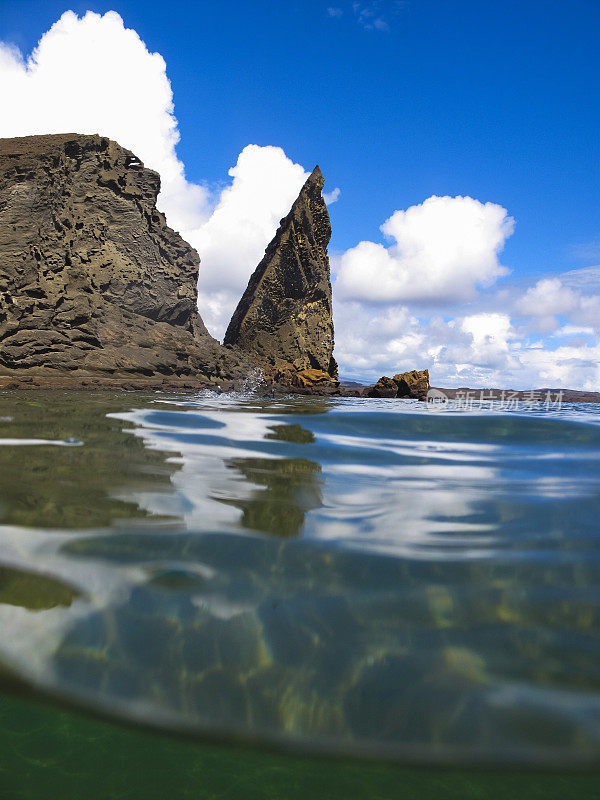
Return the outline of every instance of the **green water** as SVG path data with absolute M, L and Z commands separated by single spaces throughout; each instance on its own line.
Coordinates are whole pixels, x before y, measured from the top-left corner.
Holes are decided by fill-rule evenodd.
M 511 769 L 495 770 L 439 769 L 321 758 L 301 758 L 253 749 L 194 742 L 129 729 L 6 695 L 0 700 L 0 791 L 3 797 L 27 800 L 58 798 L 65 800 L 125 800 L 179 798 L 194 800 L 355 800 L 389 800 L 399 798 L 410 800 L 509 800 L 516 797 L 532 800 L 566 800 L 598 797 L 600 774 L 543 773 Z
M 600 408 L 569 405 L 561 410 L 431 414 L 419 403 L 351 400 L 266 400 L 255 397 L 37 391 L 0 393 L 0 680 L 0 797 L 404 798 L 594 797 L 600 744 L 600 556 Z

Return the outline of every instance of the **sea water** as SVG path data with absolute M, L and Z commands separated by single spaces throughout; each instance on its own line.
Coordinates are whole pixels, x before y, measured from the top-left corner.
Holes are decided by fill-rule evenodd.
M 536 403 L 464 411 L 451 402 L 440 411 L 417 401 L 271 398 L 247 395 L 36 391 L 0 392 L 0 793 L 1 797 L 122 798 L 407 798 L 594 797 L 600 752 L 600 405 L 570 404 L 549 408 Z

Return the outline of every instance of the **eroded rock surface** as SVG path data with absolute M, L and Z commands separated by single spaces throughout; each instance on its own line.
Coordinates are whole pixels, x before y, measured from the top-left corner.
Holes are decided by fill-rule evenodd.
M 374 386 L 368 388 L 365 396 L 379 398 L 394 398 L 398 396 L 398 387 L 394 380 L 386 376 L 382 376 Z
M 430 387 L 429 378 L 429 373 L 426 368 L 425 370 L 414 370 L 407 372 L 394 375 L 393 380 L 396 384 L 398 388 L 397 398 L 409 398 L 425 400 Z
M 318 165 L 304 185 L 290 212 L 282 221 L 274 238 L 267 248 L 264 257 L 251 277 L 247 288 L 232 318 L 225 336 L 225 344 L 236 345 L 265 367 L 265 373 L 279 383 L 309 387 L 337 384 L 337 364 L 333 358 L 334 334 L 332 315 L 332 296 L 327 248 L 331 235 L 331 226 L 327 208 L 322 196 L 323 177 Z
M 209 335 L 196 309 L 199 256 L 168 224 L 155 205 L 161 182 L 157 173 L 144 167 L 135 155 L 109 139 L 96 135 L 63 134 L 0 140 L 0 374 L 55 375 L 69 373 L 109 376 L 184 376 L 212 381 L 242 378 L 249 370 L 248 359 L 222 347 Z
M 387 398 L 407 398 L 412 399 L 425 400 L 430 387 L 428 370 L 413 370 L 408 372 L 396 374 L 393 378 L 386 376 L 382 376 L 375 385 L 368 387 L 365 391 L 366 397 Z

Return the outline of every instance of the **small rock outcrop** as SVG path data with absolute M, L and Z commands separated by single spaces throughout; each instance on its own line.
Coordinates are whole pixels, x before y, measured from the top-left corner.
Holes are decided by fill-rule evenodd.
M 377 398 L 394 398 L 398 396 L 398 387 L 394 380 L 386 376 L 382 376 L 374 386 L 370 387 L 367 391 L 367 396 Z
M 233 315 L 223 343 L 237 346 L 263 366 L 266 376 L 276 382 L 306 388 L 337 384 L 337 365 L 333 357 L 334 335 L 332 315 L 332 296 L 327 248 L 331 235 L 330 219 L 322 193 L 324 181 L 318 165 L 304 185 L 289 214 L 283 219 L 262 260 L 251 277 L 248 286 Z
M 429 377 L 429 373 L 426 368 L 425 370 L 413 370 L 409 372 L 394 375 L 393 380 L 398 388 L 397 398 L 410 398 L 424 400 L 427 398 L 427 394 L 430 388 Z
M 199 255 L 170 227 L 155 206 L 161 179 L 132 153 L 108 138 L 95 135 L 64 134 L 0 140 L 0 374 L 136 376 L 186 376 L 211 380 L 242 378 L 249 371 L 248 359 L 220 346 L 208 333 L 196 309 Z
M 384 398 L 407 398 L 412 399 L 425 400 L 430 387 L 428 370 L 413 370 L 409 372 L 397 374 L 392 378 L 385 376 L 381 377 L 375 385 L 367 388 L 365 393 L 367 397 Z

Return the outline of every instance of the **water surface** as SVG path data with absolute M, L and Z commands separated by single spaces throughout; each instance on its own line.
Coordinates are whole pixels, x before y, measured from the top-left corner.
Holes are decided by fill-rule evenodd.
M 423 403 L 389 400 L 266 400 L 257 397 L 31 391 L 0 393 L 0 660 L 8 703 L 14 703 L 13 677 L 36 696 L 124 723 L 140 723 L 169 736 L 184 734 L 208 742 L 232 741 L 319 755 L 367 756 L 399 763 L 579 768 L 596 764 L 600 750 L 600 591 L 600 406 L 571 404 L 561 409 L 430 413 Z

